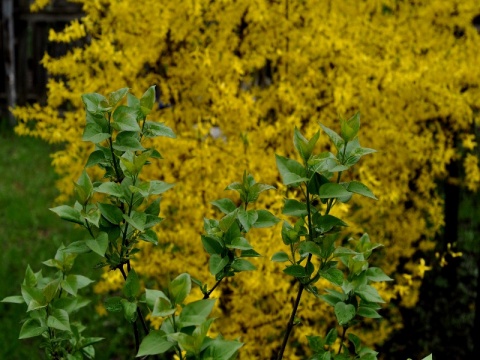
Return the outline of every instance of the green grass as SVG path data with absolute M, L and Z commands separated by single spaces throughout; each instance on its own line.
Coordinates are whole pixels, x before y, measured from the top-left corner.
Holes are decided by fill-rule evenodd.
M 38 139 L 15 136 L 11 130 L 2 128 L 0 132 L 0 201 L 0 237 L 2 244 L 0 267 L 1 284 L 0 289 L 0 299 L 10 295 L 19 295 L 26 267 L 28 263 L 34 271 L 42 270 L 48 272 L 48 268 L 42 266 L 42 262 L 53 257 L 60 243 L 68 243 L 74 239 L 78 239 L 81 235 L 72 225 L 61 220 L 47 208 L 54 206 L 54 200 L 58 194 L 54 184 L 56 177 L 50 165 L 50 154 L 54 148 Z M 43 351 L 38 350 L 39 340 L 19 341 L 18 336 L 21 325 L 20 320 L 24 317 L 26 308 L 24 305 L 0 303 L 0 359 L 44 359 Z M 78 266 L 85 268 L 88 274 L 95 275 L 90 266 L 80 259 Z

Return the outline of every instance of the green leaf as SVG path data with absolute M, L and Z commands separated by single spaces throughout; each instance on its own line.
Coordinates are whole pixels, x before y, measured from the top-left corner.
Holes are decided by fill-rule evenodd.
M 101 218 L 101 212 L 97 209 L 92 208 L 88 211 L 89 212 L 81 211 L 81 215 L 90 223 L 96 226 L 97 227 L 99 227 L 99 222 Z
M 82 137 L 82 141 L 88 141 L 97 144 L 111 137 L 111 133 L 104 133 L 102 128 L 98 124 L 92 123 L 87 123 L 84 130 Z
M 144 231 L 146 232 L 141 233 L 138 237 L 143 240 L 147 242 L 149 242 L 155 245 L 158 245 L 158 237 L 155 231 L 151 229 L 148 229 Z
M 289 261 L 289 257 L 288 254 L 283 251 L 279 251 L 281 252 L 277 252 L 272 256 L 271 261 L 276 262 L 284 262 Z
M 328 345 L 333 345 L 338 337 L 338 333 L 336 328 L 332 328 L 327 334 L 325 338 L 325 344 Z
M 180 322 L 185 326 L 188 322 L 191 325 L 199 325 L 207 319 L 213 309 L 215 303 L 215 299 L 203 299 L 201 300 L 195 301 L 188 304 L 183 308 L 181 313 L 179 317 Z
M 256 270 L 256 267 L 249 261 L 244 259 L 238 258 L 236 259 L 235 259 L 231 265 L 232 269 L 239 272 L 242 271 L 249 271 Z
M 222 198 L 224 199 L 219 199 L 211 202 L 212 205 L 216 206 L 219 210 L 225 214 L 228 214 L 234 211 L 235 211 L 236 207 L 235 203 L 230 199 L 228 198 Z
M 27 319 L 23 324 L 20 331 L 19 338 L 20 339 L 25 339 L 41 335 L 42 334 L 49 329 L 48 328 L 47 326 L 41 326 L 36 319 Z
M 385 302 L 380 296 L 377 290 L 373 287 L 369 285 L 364 285 L 360 287 L 359 287 L 355 290 L 355 294 L 356 294 L 363 300 L 370 302 L 381 303 L 385 303 Z
M 97 235 L 96 239 L 89 239 L 85 242 L 88 247 L 89 248 L 94 252 L 103 257 L 104 256 L 108 246 L 108 237 L 107 233 L 103 232 L 101 232 Z
M 309 254 L 312 254 L 321 257 L 321 249 L 317 244 L 312 241 L 304 241 L 300 243 L 299 249 L 299 253 L 302 257 L 306 257 L 308 253 Z
M 378 200 L 374 195 L 368 188 L 367 186 L 360 182 L 356 181 L 352 181 L 346 184 L 348 184 L 346 189 L 350 192 L 358 194 L 371 198 L 375 200 Z
M 93 186 L 91 181 L 88 175 L 85 170 L 84 170 L 75 184 L 74 182 L 76 196 L 78 201 L 82 204 L 86 204 L 90 198 L 93 192 Z
M 306 204 L 294 199 L 285 199 L 284 208 L 283 206 L 282 214 L 288 215 L 290 216 L 303 217 L 307 215 L 308 213 Z
M 162 354 L 166 352 L 172 348 L 175 344 L 174 342 L 170 342 L 167 335 L 164 331 L 160 330 L 151 330 L 149 334 L 143 339 L 140 345 L 139 350 L 136 356 L 137 357 L 152 355 Z
M 296 264 L 288 266 L 282 271 L 286 274 L 289 275 L 296 277 L 304 277 L 306 276 L 306 272 L 304 267 L 300 265 Z
M 144 231 L 147 218 L 146 214 L 142 212 L 133 211 L 132 210 L 130 218 L 128 215 L 123 214 L 123 217 L 126 221 L 129 224 L 139 231 Z
M 12 303 L 21 304 L 25 303 L 25 301 L 22 296 L 18 295 L 13 295 L 15 296 L 10 296 L 6 297 L 0 301 L 1 302 L 8 303 Z
M 103 95 L 96 93 L 86 93 L 81 96 L 83 102 L 87 111 L 92 113 L 96 113 L 104 111 L 108 109 L 108 101 Z
M 61 309 L 53 309 L 50 315 L 48 316 L 47 321 L 47 325 L 48 327 L 57 329 L 63 331 L 67 331 L 71 332 L 70 324 L 69 319 L 68 313 L 65 310 Z
M 131 269 L 128 274 L 124 284 L 123 291 L 124 295 L 128 298 L 135 298 L 139 295 L 140 291 L 140 282 L 138 276 L 135 271 L 134 269 Z
M 170 299 L 173 304 L 181 304 L 189 294 L 191 290 L 191 279 L 189 274 L 183 273 L 178 276 L 170 283 L 169 287 L 170 295 Z
M 344 326 L 342 325 L 347 325 L 349 321 L 350 321 L 355 317 L 356 313 L 355 306 L 351 304 L 346 304 L 343 302 L 339 302 L 335 304 L 335 306 L 334 311 L 338 321 L 339 325 Z
M 228 264 L 229 260 L 227 256 L 223 257 L 220 257 L 222 256 L 216 254 L 212 254 L 209 261 L 209 268 L 212 275 L 216 275 L 217 274 L 224 269 L 227 264 Z
M 82 225 L 84 225 L 84 221 L 82 216 L 81 215 L 80 211 L 79 211 L 74 208 L 70 206 L 64 205 L 62 205 L 57 207 L 48 209 L 50 210 L 57 214 L 61 218 L 67 221 L 76 223 Z
M 252 247 L 246 239 L 242 237 L 236 237 L 238 238 L 234 238 L 231 243 L 227 245 L 228 248 L 233 249 L 247 250 L 252 249 Z
M 152 195 L 158 195 L 163 193 L 176 185 L 172 184 L 161 181 L 156 180 L 152 180 L 151 182 L 150 180 L 149 194 Z
M 363 317 L 368 318 L 382 318 L 382 316 L 378 314 L 378 312 L 373 309 L 368 307 L 364 307 L 360 306 L 357 311 L 357 314 Z
M 308 161 L 312 153 L 313 149 L 319 138 L 320 134 L 318 131 L 309 142 L 306 138 L 305 138 L 295 126 L 294 131 L 294 135 L 293 139 L 294 145 L 296 149 L 305 163 Z
M 67 254 L 81 254 L 90 252 L 91 250 L 86 246 L 85 241 L 81 240 L 83 241 L 77 241 L 70 243 L 67 247 L 63 249 L 63 252 Z
M 150 87 L 149 87 L 145 93 L 144 93 L 140 99 L 140 107 L 142 112 L 144 116 L 147 116 L 151 111 L 152 110 L 155 103 L 155 85 L 154 85 Z
M 258 218 L 258 216 L 257 211 L 253 210 L 249 210 L 247 211 L 243 208 L 239 208 L 237 213 L 237 217 L 239 221 L 243 227 L 246 233 L 247 232 L 248 232 Z
M 206 349 L 202 354 L 203 359 L 215 360 L 219 360 L 232 359 L 237 352 L 243 345 L 243 344 L 237 341 L 230 341 L 217 338 L 211 341 Z
M 60 283 L 60 279 L 56 279 L 52 281 L 51 281 L 47 284 L 45 286 L 42 290 L 42 292 L 44 296 L 47 303 L 50 303 L 55 297 L 59 288 Z
M 124 199 L 124 191 L 120 184 L 113 182 L 105 182 L 95 188 L 95 191 L 101 193 Z
M 275 217 L 272 213 L 267 210 L 256 210 L 257 214 L 257 219 L 253 225 L 252 227 L 255 228 L 263 228 L 272 226 L 277 224 L 280 220 L 279 218 Z
M 240 257 L 261 257 L 261 255 L 253 249 L 249 249 L 247 250 L 242 250 L 241 253 Z
M 118 133 L 114 142 L 113 143 L 113 149 L 121 151 L 141 151 L 146 150 L 141 145 L 136 132 L 128 131 L 123 131 Z
M 123 221 L 123 214 L 121 210 L 116 206 L 110 204 L 98 203 L 97 202 L 97 206 L 101 213 L 104 218 L 108 221 L 113 224 L 118 225 Z M 122 191 L 121 187 L 117 188 L 116 187 L 114 191 Z
M 248 192 L 247 198 L 247 202 L 255 202 L 258 198 L 260 194 L 261 193 L 267 190 L 274 189 L 275 189 L 275 187 L 267 184 L 257 183 L 256 183 L 248 189 L 247 194 Z
M 381 282 L 384 281 L 392 281 L 393 279 L 388 276 L 384 273 L 382 269 L 375 267 L 371 267 L 367 269 L 366 274 L 367 277 L 369 281 Z
M 211 255 L 216 254 L 221 255 L 222 251 L 223 251 L 223 247 L 219 239 L 209 235 L 201 235 L 202 244 L 203 244 L 205 250 Z
M 344 280 L 344 276 L 343 272 L 336 268 L 330 268 L 328 269 L 320 272 L 321 276 L 333 284 L 339 286 L 341 286 Z
M 157 299 L 157 298 L 162 297 L 166 299 L 168 299 L 168 298 L 162 291 L 153 289 L 145 289 L 145 300 L 147 305 L 149 309 L 153 309 L 155 303 Z
M 34 273 L 29 265 L 27 265 L 24 278 L 22 285 L 29 286 L 27 287 L 32 287 L 36 285 L 37 283 L 37 277 L 35 273 Z
M 114 107 L 123 99 L 128 92 L 130 90 L 127 88 L 122 88 L 120 89 L 115 91 L 108 94 L 108 97 L 107 95 L 109 105 L 113 108 Z
M 336 148 L 338 152 L 344 151 L 343 150 L 343 148 L 345 143 L 341 136 L 339 135 L 335 132 L 322 124 L 320 124 L 320 125 L 323 130 L 331 140 Z
M 125 299 L 121 299 L 121 303 L 123 307 L 123 311 L 125 319 L 130 322 L 132 323 L 136 321 L 137 317 L 137 304 L 134 302 L 129 302 L 129 301 Z
M 227 232 L 235 221 L 235 220 L 237 216 L 237 211 L 234 211 L 224 216 L 219 222 L 218 226 L 223 232 Z
M 169 299 L 162 293 L 155 301 L 153 308 L 152 315 L 152 316 L 157 317 L 167 317 L 175 313 L 175 309 L 172 305 Z
M 151 202 L 150 204 L 145 210 L 144 212 L 149 215 L 158 216 L 160 213 L 160 205 L 161 199 L 160 197 Z
M 319 232 L 323 234 L 328 232 L 334 228 L 335 227 L 346 227 L 348 226 L 345 222 L 338 218 L 334 216 L 327 214 L 323 216 L 319 213 L 316 213 L 313 217 L 313 222 L 315 229 Z
M 326 183 L 328 184 L 324 184 L 320 187 L 319 194 L 319 198 L 321 199 L 338 198 L 342 197 L 349 196 L 352 194 L 344 188 L 342 185 L 335 183 Z
M 277 167 L 281 175 L 284 185 L 289 185 L 295 187 L 299 185 L 303 182 L 310 180 L 306 176 L 306 172 L 304 167 L 301 164 L 294 160 L 286 158 L 276 154 L 276 161 Z
M 360 126 L 360 115 L 357 111 L 357 113 L 347 120 L 341 120 L 341 135 L 344 141 L 348 142 L 352 140 L 357 136 Z
M 105 163 L 106 161 L 106 159 L 104 154 L 102 150 L 95 150 L 94 152 L 90 153 L 89 157 L 85 166 L 85 168 L 91 167 L 95 165 Z
M 114 111 L 113 116 L 114 123 L 117 130 L 122 131 L 130 131 L 137 132 L 141 130 L 138 124 L 137 119 L 137 111 L 133 108 L 123 105 L 121 105 Z
M 176 138 L 176 136 L 172 129 L 164 124 L 165 123 L 159 123 L 146 120 L 145 123 L 143 130 L 143 135 L 147 138 L 153 138 L 158 136 L 162 136 L 172 138 Z
M 298 232 L 295 231 L 294 227 L 291 226 L 288 222 L 284 221 L 282 225 L 282 232 L 281 230 L 282 239 L 285 245 L 289 245 L 295 243 L 299 241 L 299 237 Z

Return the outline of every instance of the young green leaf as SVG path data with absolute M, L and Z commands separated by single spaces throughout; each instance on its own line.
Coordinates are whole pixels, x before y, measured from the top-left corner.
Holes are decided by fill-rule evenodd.
M 85 241 L 86 245 L 94 252 L 103 257 L 104 256 L 108 246 L 108 237 L 107 233 L 103 232 L 100 232 L 95 239 L 89 239 Z
M 232 240 L 230 244 L 227 245 L 227 248 L 233 249 L 246 250 L 252 249 L 252 247 L 246 239 L 242 237 L 237 237 Z
M 173 304 L 181 304 L 189 294 L 191 290 L 191 279 L 189 274 L 183 273 L 176 277 L 169 285 L 169 291 L 170 299 Z
M 217 338 L 210 342 L 208 346 L 202 354 L 202 359 L 217 360 L 233 359 L 238 350 L 243 346 L 243 343 L 236 341 L 231 341 Z
M 146 150 L 141 144 L 138 138 L 137 132 L 131 131 L 123 131 L 118 133 L 113 144 L 113 149 L 121 151 L 141 151 Z
M 112 134 L 103 132 L 103 130 L 101 126 L 95 123 L 87 123 L 84 130 L 82 137 L 82 141 L 86 141 L 91 142 L 95 144 L 97 144 L 111 137 L 111 135 Z
M 142 112 L 144 116 L 147 116 L 152 110 L 155 103 L 155 85 L 149 87 L 145 93 L 144 93 L 140 99 L 140 107 Z
M 42 334 L 49 329 L 48 328 L 47 326 L 41 326 L 39 322 L 35 319 L 30 318 L 25 321 L 22 326 L 20 331 L 19 338 L 20 339 L 25 339 L 38 336 Z
M 277 167 L 281 175 L 284 185 L 289 185 L 294 187 L 298 186 L 303 182 L 310 180 L 306 176 L 306 172 L 304 167 L 301 164 L 294 160 L 286 158 L 276 154 L 276 159 Z
M 50 208 L 50 210 L 54 212 L 63 219 L 67 221 L 76 223 L 82 225 L 84 225 L 84 220 L 82 216 L 81 215 L 80 211 L 70 206 L 64 205 L 59 206 L 54 208 Z
M 122 88 L 120 89 L 110 93 L 107 97 L 109 105 L 113 108 L 124 98 L 127 94 L 129 90 L 128 88 Z
M 124 295 L 128 298 L 135 298 L 139 295 L 140 291 L 140 282 L 138 276 L 135 271 L 134 269 L 131 269 L 128 274 L 123 287 L 123 291 Z
M 296 264 L 288 266 L 282 271 L 286 274 L 289 275 L 296 277 L 304 277 L 306 276 L 306 272 L 304 267 L 300 265 Z
M 216 275 L 217 274 L 225 268 L 229 261 L 228 257 L 220 257 L 222 256 L 216 254 L 212 254 L 209 261 L 209 268 L 212 275 Z
M 132 323 L 136 322 L 137 316 L 137 304 L 134 302 L 129 302 L 129 301 L 125 299 L 121 299 L 121 304 L 122 302 L 124 316 L 126 320 Z
M 338 198 L 348 196 L 352 195 L 351 194 L 345 187 L 339 184 L 335 183 L 328 183 L 321 186 L 319 192 L 319 198 L 321 199 Z
M 368 280 L 371 281 L 379 282 L 384 281 L 392 281 L 393 279 L 386 275 L 383 271 L 383 270 L 377 267 L 371 267 L 367 269 L 366 274 Z
M 237 213 L 237 217 L 239 221 L 243 227 L 246 233 L 247 232 L 248 232 L 255 222 L 257 221 L 258 217 L 258 213 L 254 210 L 249 210 L 247 211 L 243 208 L 239 208 Z
M 141 357 L 151 355 L 163 354 L 172 348 L 175 344 L 174 342 L 170 342 L 167 335 L 164 331 L 160 330 L 152 330 L 142 341 L 140 345 L 139 350 L 136 357 Z
M 257 219 L 253 225 L 252 226 L 252 227 L 257 228 L 263 228 L 272 226 L 277 224 L 280 220 L 279 218 L 275 217 L 272 213 L 267 210 L 256 210 L 257 214 Z
M 232 269 L 239 272 L 244 271 L 251 271 L 256 270 L 256 267 L 249 261 L 244 259 L 238 258 L 234 260 L 231 265 Z
M 113 114 L 113 118 L 114 122 L 113 124 L 118 131 L 128 131 L 137 132 L 141 130 L 139 125 L 137 121 L 137 111 L 133 108 L 124 105 L 120 105 L 122 106 L 117 107 Z
M 152 138 L 156 137 L 161 136 L 172 138 L 176 138 L 176 136 L 172 129 L 164 124 L 165 123 L 159 123 L 146 120 L 143 129 L 143 135 L 147 138 Z
M 335 305 L 334 310 L 338 323 L 342 326 L 346 325 L 355 317 L 356 313 L 355 306 L 351 304 L 347 304 L 343 302 L 337 302 Z
M 350 192 L 358 194 L 371 198 L 375 200 L 378 200 L 370 190 L 367 186 L 360 182 L 356 181 L 352 181 L 348 183 L 347 184 L 347 190 Z
M 289 257 L 288 254 L 283 251 L 279 251 L 281 252 L 277 252 L 272 256 L 271 261 L 276 262 L 284 262 L 289 261 Z
M 215 206 L 221 211 L 225 214 L 228 214 L 232 212 L 236 209 L 236 205 L 235 204 L 231 199 L 225 198 L 223 199 L 219 199 L 211 202 L 211 204 Z
M 68 314 L 65 310 L 61 309 L 53 309 L 49 315 L 47 319 L 47 325 L 48 327 L 64 331 L 71 331 L 69 318 Z
M 308 213 L 306 204 L 294 199 L 285 199 L 284 208 L 283 206 L 282 214 L 291 216 L 302 217 L 306 216 Z

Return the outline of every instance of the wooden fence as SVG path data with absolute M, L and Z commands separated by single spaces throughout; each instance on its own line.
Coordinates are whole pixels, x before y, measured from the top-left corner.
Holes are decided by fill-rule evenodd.
M 81 6 L 64 0 L 55 0 L 45 9 L 37 13 L 31 13 L 29 7 L 32 0 L 1 0 L 2 4 L 1 9 L 0 50 L 3 62 L 0 71 L 0 114 L 2 121 L 7 118 L 12 127 L 16 122 L 7 109 L 17 104 L 22 105 L 31 102 L 44 102 L 46 97 L 46 86 L 48 75 L 40 63 L 46 51 L 53 56 L 60 56 L 66 53 L 69 47 L 65 44 L 48 43 L 48 33 L 50 28 L 57 30 L 61 29 L 72 20 L 82 17 Z

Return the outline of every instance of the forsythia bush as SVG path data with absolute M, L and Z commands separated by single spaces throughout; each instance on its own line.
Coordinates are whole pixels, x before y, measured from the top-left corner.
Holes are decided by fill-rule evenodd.
M 269 191 L 258 204 L 279 216 L 286 193 L 275 166 L 274 153 L 294 157 L 291 130 L 296 124 L 309 139 L 321 123 L 336 129 L 338 115 L 346 117 L 358 109 L 362 115 L 362 145 L 382 151 L 360 163 L 354 176 L 376 191 L 379 202 L 357 198 L 352 204 L 335 207 L 334 214 L 349 213 L 351 235 L 368 232 L 375 241 L 385 244 L 389 250 L 378 260 L 385 271 L 397 280 L 379 289 L 385 300 L 400 298 L 403 306 L 414 306 L 426 264 L 411 257 L 418 248 L 425 250 L 434 246 L 430 240 L 443 224 L 442 200 L 436 190 L 436 180 L 447 177 L 446 165 L 463 154 L 467 187 L 475 191 L 480 185 L 480 173 L 472 128 L 479 125 L 480 93 L 479 36 L 471 21 L 480 11 L 480 4 L 477 0 L 431 1 L 223 0 L 170 1 L 162 0 L 74 0 L 83 4 L 85 16 L 59 32 L 50 31 L 50 40 L 69 43 L 83 38 L 87 45 L 73 49 L 60 59 L 45 55 L 42 63 L 50 73 L 47 104 L 15 108 L 14 113 L 20 122 L 17 133 L 38 136 L 52 143 L 63 143 L 66 148 L 53 154 L 52 164 L 60 175 L 61 202 L 72 196 L 74 181 L 79 177 L 91 145 L 81 141 L 85 116 L 80 94 L 90 92 L 106 93 L 128 85 L 135 94 L 156 83 L 159 105 L 157 117 L 173 128 L 178 137 L 174 142 L 164 139 L 155 146 L 167 159 L 149 167 L 144 176 L 178 184 L 163 198 L 160 246 L 142 248 L 149 260 L 134 267 L 149 282 L 188 271 L 192 276 L 211 283 L 200 238 L 204 218 L 216 217 L 210 201 L 232 195 L 221 190 L 248 170 L 260 182 L 274 185 L 279 191 Z M 283 308 L 289 285 L 279 267 L 268 259 L 283 247 L 278 227 L 252 231 L 251 244 L 264 256 L 255 262 L 260 271 L 242 275 L 222 284 L 215 292 L 222 293 L 218 314 L 224 314 L 216 323 L 226 338 L 240 337 L 246 344 L 241 354 L 243 359 L 268 358 L 279 346 L 289 311 Z M 311 297 L 304 298 L 299 314 L 311 327 L 297 327 L 292 336 L 304 345 L 307 334 L 323 333 L 328 324 L 322 318 L 328 305 Z M 394 309 L 382 322 L 372 322 L 369 334 L 361 336 L 370 344 L 381 342 L 402 324 Z M 95 289 L 101 293 L 120 289 L 123 280 L 108 273 Z M 39 0 L 33 6 L 37 11 L 48 2 Z M 301 358 L 301 349 L 298 354 L 286 353 L 289 359 Z M 174 261 L 179 252 L 184 262 Z M 324 135 L 320 146 L 328 144 Z

